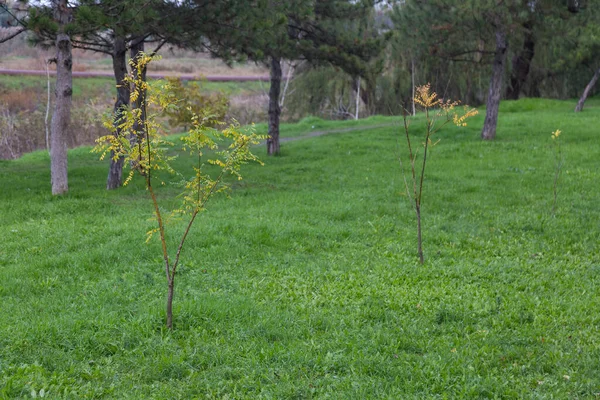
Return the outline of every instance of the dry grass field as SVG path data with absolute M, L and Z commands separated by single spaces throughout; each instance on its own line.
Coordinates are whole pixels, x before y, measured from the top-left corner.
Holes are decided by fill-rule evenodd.
M 45 119 L 47 103 L 47 80 L 45 76 L 0 75 L 0 158 L 16 158 L 27 152 L 45 148 Z M 109 77 L 74 78 L 74 87 L 72 121 L 69 133 L 69 146 L 74 147 L 93 143 L 94 139 L 107 133 L 100 121 L 103 114 L 111 110 L 115 97 L 114 79 Z M 162 48 L 163 59 L 150 65 L 149 71 L 169 76 L 191 76 L 199 80 L 211 76 L 236 76 L 241 77 L 268 76 L 268 70 L 262 66 L 251 63 L 240 64 L 236 63 L 231 67 L 207 54 L 167 48 Z M 268 82 L 204 82 L 201 89 L 208 92 L 221 91 L 228 97 L 230 106 L 228 117 L 241 123 L 260 122 L 265 119 L 266 113 Z M 0 44 L 0 69 L 45 71 L 46 60 L 53 57 L 53 51 L 27 45 L 26 37 L 19 37 L 6 43 Z M 112 60 L 108 55 L 75 49 L 73 71 L 108 74 L 112 73 Z
M 201 76 L 261 76 L 268 75 L 268 70 L 263 66 L 252 63 L 234 63 L 232 67 L 227 66 L 222 60 L 212 58 L 208 53 L 199 53 L 173 48 L 163 48 L 161 52 L 162 60 L 151 65 L 149 69 L 155 72 L 167 73 L 171 75 L 190 74 Z M 45 50 L 41 48 L 28 46 L 24 35 L 6 43 L 0 44 L 0 69 L 37 70 L 45 70 L 46 60 L 53 57 L 53 49 Z M 74 49 L 74 71 L 87 72 L 112 72 L 112 62 L 110 56 L 104 54 Z M 150 45 L 148 50 L 152 50 Z

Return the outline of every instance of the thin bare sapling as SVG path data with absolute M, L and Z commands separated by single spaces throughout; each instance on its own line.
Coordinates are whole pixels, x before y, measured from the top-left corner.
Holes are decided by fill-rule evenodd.
M 425 117 L 425 125 L 422 157 L 418 164 L 419 153 L 417 148 L 413 145 L 409 131 L 409 125 L 408 112 L 405 108 L 403 114 L 403 127 L 408 150 L 408 160 L 410 168 L 409 180 L 403 168 L 403 155 L 399 156 L 400 165 L 403 175 L 407 197 L 409 198 L 416 213 L 417 233 L 417 251 L 420 264 L 424 263 L 422 239 L 422 225 L 421 216 L 424 180 L 428 154 L 429 149 L 436 145 L 440 140 L 433 142 L 432 138 L 438 131 L 451 122 L 458 126 L 466 126 L 466 120 L 478 113 L 476 109 L 465 106 L 461 116 L 456 111 L 459 102 L 440 99 L 436 93 L 431 90 L 430 85 L 427 84 L 416 88 L 414 103 L 424 109 Z
M 553 145 L 554 153 L 554 168 L 553 191 L 552 216 L 554 217 L 556 213 L 558 195 L 559 179 L 561 174 L 562 168 L 564 161 L 561 145 L 560 134 L 563 133 L 559 130 L 555 130 L 551 136 Z

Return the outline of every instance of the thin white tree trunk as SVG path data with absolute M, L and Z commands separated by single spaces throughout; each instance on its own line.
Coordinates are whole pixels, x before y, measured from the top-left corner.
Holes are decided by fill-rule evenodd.
M 355 117 L 355 120 L 358 120 L 359 114 L 360 96 L 361 79 L 359 76 L 358 81 L 356 95 Z
M 412 102 L 412 115 L 415 116 L 416 114 L 415 99 L 414 101 L 415 95 L 415 67 L 414 58 L 411 58 L 411 72 L 412 92 L 412 98 L 411 96 Z
M 285 99 L 288 89 L 291 78 L 292 78 L 295 71 L 296 66 L 290 62 L 287 64 L 289 65 L 287 73 L 286 80 L 284 87 L 279 104 L 281 109 L 283 109 L 285 101 Z
M 582 95 L 579 100 L 575 109 L 575 112 L 581 112 L 583 108 L 585 102 L 591 91 L 600 77 L 600 68 L 595 71 L 595 72 L 592 78 L 586 87 Z

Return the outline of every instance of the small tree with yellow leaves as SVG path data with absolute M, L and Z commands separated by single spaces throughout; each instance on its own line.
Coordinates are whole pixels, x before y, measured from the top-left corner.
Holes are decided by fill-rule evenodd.
M 403 168 L 404 181 L 407 195 L 415 209 L 417 224 L 417 242 L 419 260 L 422 265 L 424 260 L 422 241 L 421 209 L 424 179 L 428 153 L 429 149 L 440 141 L 432 141 L 432 136 L 451 121 L 457 126 L 466 126 L 466 120 L 478 113 L 476 109 L 465 107 L 461 116 L 455 111 L 459 103 L 455 101 L 445 101 L 439 98 L 437 94 L 430 89 L 430 84 L 417 87 L 414 99 L 415 104 L 423 108 L 425 113 L 426 125 L 424 134 L 423 153 L 420 165 L 416 164 L 418 152 L 412 144 L 409 132 L 408 110 L 404 109 L 403 119 L 405 136 L 408 147 L 408 156 L 410 167 L 411 189 Z M 402 169 L 402 155 L 400 161 Z
M 191 116 L 192 129 L 181 138 L 184 150 L 189 152 L 196 160 L 193 176 L 186 180 L 181 206 L 165 216 L 159 205 L 154 185 L 155 173 L 161 170 L 176 174 L 170 164 L 174 157 L 167 155 L 167 149 L 174 144 L 163 139 L 162 132 L 161 117 L 178 107 L 178 102 L 175 92 L 169 87 L 170 83 L 163 80 L 150 86 L 142 77 L 141 71 L 151 62 L 160 58 L 144 54 L 132 61 L 132 67 L 139 72 L 126 80 L 133 88 L 131 95 L 131 105 L 140 99 L 138 108 L 124 110 L 124 118 L 117 128 L 111 120 L 104 124 L 113 133 L 97 139 L 97 145 L 94 150 L 101 153 L 101 159 L 111 151 L 115 159 L 122 157 L 131 168 L 125 184 L 129 183 L 136 172 L 143 178 L 153 204 L 157 227 L 148 232 L 148 241 L 154 233 L 159 233 L 168 288 L 166 311 L 166 323 L 168 330 L 173 328 L 172 309 L 175 279 L 183 247 L 198 214 L 205 209 L 208 200 L 216 194 L 229 188 L 223 179 L 229 174 L 241 180 L 240 170 L 242 165 L 252 161 L 260 162 L 250 150 L 250 146 L 257 144 L 263 137 L 257 135 L 252 131 L 245 132 L 237 125 L 231 125 L 221 131 L 211 127 L 224 124 L 209 113 L 195 114 Z M 165 233 L 167 221 L 187 217 L 187 224 L 174 249 L 174 258 L 170 257 L 169 245 Z M 206 161 L 218 168 L 218 173 L 210 175 L 203 170 L 203 155 L 208 149 L 215 157 Z

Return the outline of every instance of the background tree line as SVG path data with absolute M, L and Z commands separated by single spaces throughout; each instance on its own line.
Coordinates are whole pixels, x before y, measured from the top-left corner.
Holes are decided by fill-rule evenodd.
M 32 44 L 56 48 L 57 79 L 56 103 L 52 121 L 51 147 L 53 194 L 68 191 L 65 139 L 61 135 L 70 121 L 72 46 L 112 56 L 116 88 L 114 119 L 117 126 L 126 107 L 137 107 L 129 102 L 130 86 L 121 84 L 128 71 L 128 60 L 135 60 L 143 52 L 158 53 L 166 44 L 206 52 L 227 62 L 245 60 L 265 64 L 270 71 L 268 114 L 269 126 L 268 155 L 279 154 L 279 122 L 282 112 L 292 118 L 310 114 L 338 118 L 346 118 L 378 114 L 400 114 L 405 109 L 414 110 L 411 103 L 416 85 L 429 82 L 436 93 L 474 105 L 486 104 L 486 119 L 481 135 L 483 139 L 494 139 L 500 100 L 527 97 L 573 98 L 585 92 L 578 108 L 582 108 L 585 96 L 594 93 L 593 87 L 599 75 L 597 0 L 409 0 L 405 1 L 291 0 L 227 0 L 216 2 L 197 0 L 174 1 L 162 0 L 53 0 L 49 2 L 30 2 L 24 15 L 22 3 L 5 4 L 0 21 L 13 29 L 1 39 L 9 40 L 17 34 L 27 31 Z M 120 187 L 122 180 L 123 160 L 112 160 L 107 181 L 108 190 Z M 284 76 L 282 65 L 289 61 L 288 76 Z M 294 90 L 285 95 L 290 78 Z

